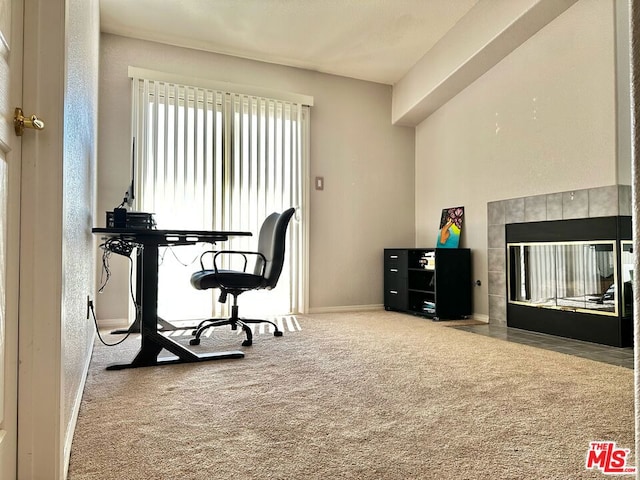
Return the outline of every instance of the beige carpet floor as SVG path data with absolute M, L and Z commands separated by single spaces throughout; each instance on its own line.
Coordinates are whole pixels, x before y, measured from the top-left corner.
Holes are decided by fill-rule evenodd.
M 398 313 L 376 312 L 313 315 L 297 317 L 301 328 L 276 339 L 267 333 L 257 334 L 243 359 L 113 371 L 103 369 L 111 362 L 129 359 L 139 346 L 135 337 L 116 347 L 96 346 L 87 381 L 71 453 L 68 479 L 266 480 L 343 479 L 381 480 L 434 479 L 606 479 L 602 472 L 585 470 L 585 456 L 591 440 L 613 440 L 621 447 L 634 449 L 633 370 L 442 327 L 447 322 L 434 322 Z M 238 349 L 241 338 L 225 329 L 202 341 L 202 350 Z

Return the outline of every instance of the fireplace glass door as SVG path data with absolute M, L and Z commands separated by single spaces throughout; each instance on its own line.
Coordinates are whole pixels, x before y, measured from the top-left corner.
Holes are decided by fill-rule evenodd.
M 509 299 L 511 303 L 573 311 L 583 311 L 605 315 L 618 315 L 616 289 L 616 246 L 614 241 L 589 241 L 591 242 L 527 243 L 508 243 Z

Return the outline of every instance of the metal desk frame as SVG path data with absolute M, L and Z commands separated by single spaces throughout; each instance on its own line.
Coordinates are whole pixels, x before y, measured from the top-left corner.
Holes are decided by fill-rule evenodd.
M 159 319 L 157 313 L 158 287 L 158 263 L 160 246 L 181 245 L 192 245 L 196 243 L 213 243 L 226 240 L 233 236 L 251 236 L 251 232 L 231 231 L 165 230 L 114 228 L 93 228 L 92 233 L 107 238 L 116 238 L 142 245 L 141 266 L 138 270 L 138 294 L 142 297 L 135 300 L 140 306 L 140 321 L 141 347 L 134 359 L 129 363 L 119 363 L 108 366 L 106 370 L 114 370 L 171 364 L 186 363 L 245 357 L 243 351 L 228 351 L 208 353 L 196 353 L 170 338 L 161 334 L 158 327 Z M 175 356 L 158 358 L 159 353 L 165 348 Z

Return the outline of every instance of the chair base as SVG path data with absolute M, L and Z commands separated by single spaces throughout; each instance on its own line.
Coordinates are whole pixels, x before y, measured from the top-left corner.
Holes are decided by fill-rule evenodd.
M 237 315 L 237 306 L 232 306 L 232 317 L 225 319 L 209 319 L 201 321 L 192 333 L 194 337 L 189 342 L 190 345 L 199 345 L 201 336 L 207 329 L 224 325 L 230 325 L 233 330 L 237 330 L 239 325 L 245 331 L 246 339 L 242 342 L 242 346 L 251 346 L 253 342 L 253 334 L 251 329 L 248 324 L 268 323 L 274 327 L 274 336 L 279 337 L 283 336 L 283 333 L 274 322 L 263 319 L 251 319 L 239 318 Z

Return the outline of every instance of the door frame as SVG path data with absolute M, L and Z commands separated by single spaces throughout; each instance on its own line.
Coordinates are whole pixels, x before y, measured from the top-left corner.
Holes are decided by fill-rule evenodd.
M 17 478 L 17 457 L 18 427 L 17 423 L 18 395 L 19 284 L 20 226 L 21 167 L 22 163 L 21 148 L 21 140 L 15 136 L 10 125 L 7 139 L 9 150 L 6 154 L 8 166 L 7 190 L 6 261 L 5 324 L 4 337 L 4 372 L 3 387 L 0 392 L 3 397 L 3 418 L 2 453 L 0 478 Z M 9 61 L 10 68 L 9 85 L 9 107 L 13 108 L 20 105 L 22 100 L 23 34 L 23 0 L 9 0 L 11 8 L 10 33 L 9 46 L 4 45 L 0 48 L 10 48 Z
M 26 115 L 35 114 L 45 122 L 45 129 L 39 132 L 26 131 L 22 141 L 22 173 L 21 177 L 19 335 L 18 344 L 19 364 L 18 401 L 18 478 L 39 478 L 62 479 L 65 474 L 63 450 L 65 427 L 62 423 L 61 412 L 64 406 L 62 370 L 61 306 L 62 199 L 63 185 L 62 176 L 65 58 L 65 0 L 27 0 L 24 5 L 23 79 L 23 109 Z

